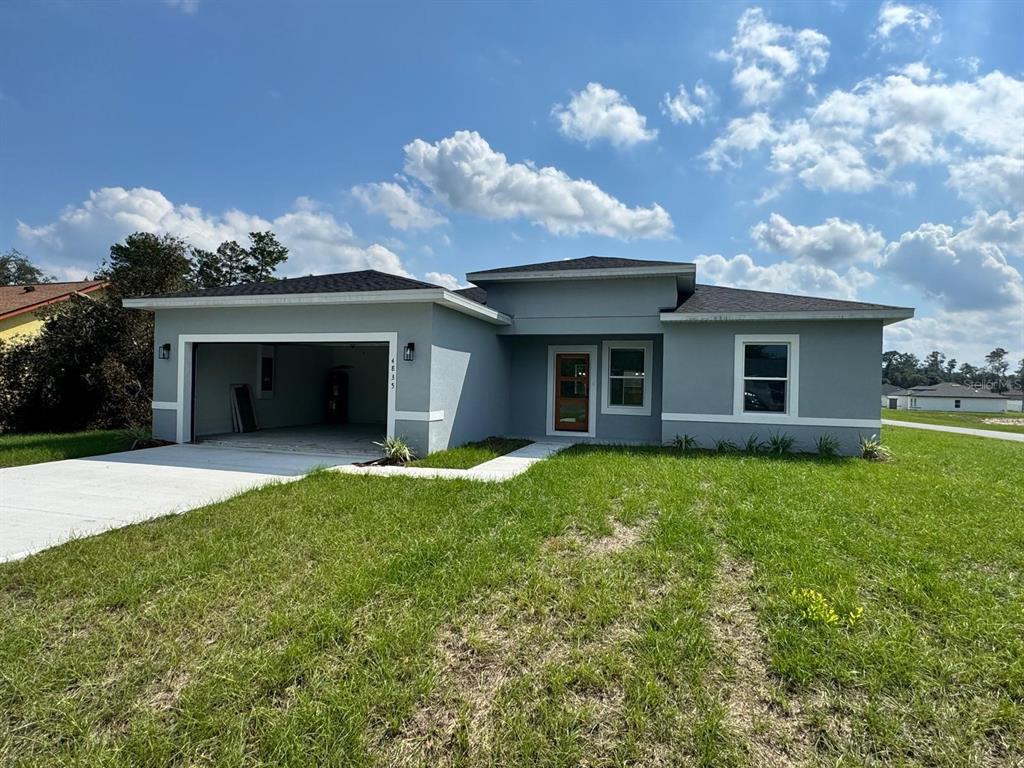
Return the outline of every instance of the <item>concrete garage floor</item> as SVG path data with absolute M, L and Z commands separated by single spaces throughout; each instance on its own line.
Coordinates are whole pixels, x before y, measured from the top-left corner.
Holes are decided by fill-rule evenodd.
M 328 454 L 345 456 L 358 455 L 360 461 L 381 456 L 381 451 L 373 442 L 383 440 L 386 432 L 384 425 L 361 425 L 349 424 L 339 425 L 318 424 L 303 426 L 263 429 L 247 433 L 230 433 L 199 437 L 199 443 L 207 446 L 272 451 Z
M 162 516 L 186 511 L 270 482 L 285 482 L 298 479 L 316 467 L 342 465 L 379 456 L 379 451 L 354 454 L 245 450 L 203 445 L 177 445 L 85 458 L 0 469 L 0 561 L 13 560 L 66 541 Z

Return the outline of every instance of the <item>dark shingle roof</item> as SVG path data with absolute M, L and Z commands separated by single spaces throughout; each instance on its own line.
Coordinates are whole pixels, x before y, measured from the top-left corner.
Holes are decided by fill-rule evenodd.
M 794 312 L 876 310 L 898 310 L 906 308 L 877 304 L 749 290 L 697 284 L 694 292 L 680 297 L 680 303 L 674 311 L 681 314 L 711 314 L 741 312 Z
M 890 395 L 902 392 L 902 388 L 895 385 L 883 383 L 881 387 L 881 393 L 883 396 Z
M 373 270 L 359 271 L 283 279 L 258 283 L 250 283 L 181 292 L 160 297 L 209 297 L 232 296 L 288 295 L 300 294 L 431 289 L 437 289 L 443 287 L 426 282 Z
M 994 393 L 986 389 L 979 389 L 949 382 L 942 382 L 932 385 L 924 385 L 908 389 L 902 394 L 918 397 L 970 398 L 1005 399 L 1005 395 Z
M 454 293 L 476 302 L 482 305 L 486 305 L 487 301 L 487 293 L 485 289 L 474 286 L 455 290 Z
M 686 263 L 667 261 L 641 260 L 615 257 L 588 256 L 580 258 L 536 263 L 491 269 L 479 270 L 473 274 L 508 273 L 550 271 L 628 268 L 671 266 L 692 266 Z

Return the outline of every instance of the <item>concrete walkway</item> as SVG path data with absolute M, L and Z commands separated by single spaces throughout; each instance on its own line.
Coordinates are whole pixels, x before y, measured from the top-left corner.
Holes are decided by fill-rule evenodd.
M 69 540 L 161 516 L 180 513 L 270 482 L 285 482 L 298 479 L 316 467 L 368 460 L 380 454 L 356 454 L 352 455 L 270 452 L 191 445 L 175 445 L 143 450 L 0 469 L 0 562 L 16 559 Z
M 885 426 L 893 426 L 969 435 L 979 437 L 1004 440 L 1024 443 L 1024 433 L 1016 433 L 941 425 L 912 422 L 898 421 L 886 419 L 882 419 L 881 423 Z
M 488 482 L 502 482 L 523 473 L 532 465 L 570 446 L 572 442 L 559 442 L 539 441 L 468 469 L 461 469 L 391 466 L 372 466 L 362 467 L 350 465 L 334 467 L 335 471 L 350 474 L 359 474 L 377 476 L 400 476 L 422 478 L 434 478 L 463 479 Z

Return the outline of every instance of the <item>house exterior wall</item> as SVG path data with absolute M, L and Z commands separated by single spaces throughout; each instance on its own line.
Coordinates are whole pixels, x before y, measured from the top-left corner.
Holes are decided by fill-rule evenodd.
M 434 451 L 495 435 L 507 434 L 509 422 L 509 351 L 506 341 L 496 335 L 494 327 L 444 307 L 434 306 L 433 312 L 430 384 L 430 409 L 435 418 L 430 421 L 429 448 Z
M 0 341 L 9 342 L 13 341 L 17 338 L 28 339 L 38 334 L 46 321 L 33 312 L 29 312 L 20 315 L 0 320 Z
M 911 396 L 901 396 L 899 400 L 898 409 L 906 410 L 965 412 L 1006 412 L 1008 400 L 997 398 L 973 398 L 965 395 L 961 398 L 913 395 Z M 961 408 L 955 408 L 955 402 L 958 398 L 961 402 Z M 916 399 L 916 405 L 912 404 Z
M 359 333 L 397 334 L 396 357 L 394 363 L 395 411 L 395 434 L 404 435 L 418 452 L 426 453 L 429 443 L 430 378 L 433 307 L 426 303 L 336 306 L 331 305 L 224 308 L 159 309 L 155 313 L 154 352 L 154 411 L 175 411 L 173 420 L 154 414 L 153 426 L 155 438 L 177 440 L 177 429 L 169 426 L 177 420 L 178 403 L 187 408 L 187 401 L 178 390 L 179 360 L 183 350 L 180 336 L 243 334 L 251 336 L 254 343 L 271 334 Z M 415 342 L 417 353 L 413 362 L 404 362 L 401 358 L 401 349 L 408 342 Z M 165 343 L 171 343 L 171 358 L 164 360 L 158 358 L 159 347 Z M 189 367 L 189 361 L 183 361 L 184 368 Z
M 659 443 L 661 438 L 662 380 L 662 345 L 660 335 L 648 334 L 578 335 L 526 336 L 508 339 L 511 357 L 509 433 L 515 436 L 545 436 L 548 429 L 547 403 L 549 394 L 548 365 L 550 346 L 595 346 L 597 351 L 591 369 L 592 384 L 595 388 L 595 435 L 591 439 L 571 432 L 558 433 L 573 439 L 584 441 L 638 443 Z M 650 416 L 637 415 L 607 414 L 601 412 L 602 393 L 606 383 L 603 379 L 603 342 L 607 340 L 652 341 L 653 345 L 650 376 L 652 383 L 652 405 Z
M 743 443 L 752 434 L 763 440 L 776 433 L 793 435 L 800 450 L 814 450 L 814 441 L 825 432 L 839 440 L 843 453 L 855 453 L 860 439 L 880 432 L 879 398 L 880 394 L 879 370 L 882 336 L 882 321 L 842 321 L 665 323 L 664 343 L 665 390 L 663 400 L 662 440 L 666 442 L 686 433 L 708 448 L 719 438 Z M 735 380 L 736 337 L 751 334 L 799 337 L 799 363 L 796 413 L 783 416 L 735 413 L 735 392 L 742 383 Z
M 659 309 L 676 306 L 677 291 L 675 277 L 618 279 L 581 279 L 577 281 L 520 281 L 485 283 L 488 306 L 515 318 L 512 326 L 499 328 L 498 333 L 508 335 L 560 334 L 661 333 Z

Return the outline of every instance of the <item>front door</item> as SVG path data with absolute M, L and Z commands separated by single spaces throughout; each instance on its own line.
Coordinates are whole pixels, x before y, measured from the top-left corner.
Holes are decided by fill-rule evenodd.
M 590 356 L 585 353 L 557 353 L 555 361 L 554 429 L 559 430 L 588 432 L 589 416 Z

